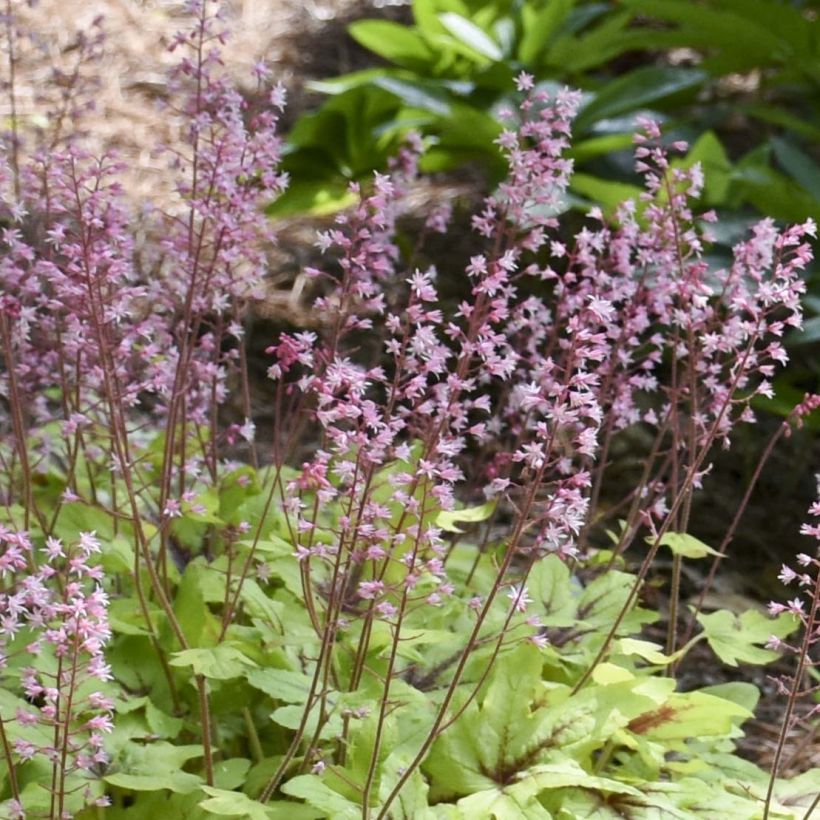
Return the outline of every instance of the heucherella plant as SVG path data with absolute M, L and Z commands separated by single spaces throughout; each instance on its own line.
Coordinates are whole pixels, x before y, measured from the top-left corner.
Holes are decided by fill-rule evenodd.
M 280 87 L 269 89 L 269 108 L 254 113 L 221 72 L 224 28 L 214 3 L 188 2 L 193 25 L 171 43 L 182 56 L 172 78 L 170 111 L 185 121 L 186 150 L 172 153 L 177 198 L 153 209 L 136 236 L 114 158 L 89 156 L 78 136 L 30 151 L 19 135 L 2 176 L 0 496 L 0 578 L 2 811 L 20 817 L 104 816 L 410 818 L 633 816 L 802 816 L 818 792 L 818 772 L 786 780 L 738 757 L 734 745 L 759 696 L 753 685 L 738 682 L 679 692 L 674 676 L 704 644 L 725 664 L 769 662 L 799 624 L 787 611 L 771 622 L 759 613 L 681 611 L 683 563 L 713 556 L 727 555 L 742 507 L 717 551 L 687 533 L 715 447 L 727 447 L 786 359 L 781 337 L 801 321 L 800 302 L 813 222 L 781 229 L 764 219 L 718 271 L 706 261 L 715 214 L 696 212 L 703 174 L 676 161 L 685 144 L 667 145 L 656 122 L 641 121 L 634 145 L 646 192 L 607 219 L 595 209 L 573 237 L 559 219 L 571 172 L 571 124 L 581 98 L 570 89 L 548 94 L 523 73 L 498 146 L 510 172 L 472 218 L 472 250 L 459 282 L 446 282 L 431 260 L 426 237 L 451 230 L 447 204 L 432 207 L 418 238 L 406 236 L 408 202 L 426 144 L 411 134 L 386 173 L 350 191 L 357 203 L 317 235 L 319 260 L 307 268 L 316 295 L 312 328 L 287 327 L 266 343 L 268 385 L 251 380 L 247 339 L 253 307 L 264 295 L 267 244 L 274 238 L 263 207 L 284 189 L 276 122 L 285 99 Z M 673 553 L 664 629 L 643 593 L 660 550 Z M 627 481 L 613 474 L 625 443 L 641 458 Z M 817 404 L 810 396 L 789 422 L 798 422 Z

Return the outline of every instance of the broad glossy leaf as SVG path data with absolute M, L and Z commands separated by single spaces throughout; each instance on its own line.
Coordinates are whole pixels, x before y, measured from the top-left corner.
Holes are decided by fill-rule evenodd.
M 740 72 L 756 65 L 769 63 L 792 51 L 789 42 L 753 14 L 746 14 L 723 8 L 716 4 L 693 4 L 687 0 L 622 0 L 625 6 L 648 16 L 679 24 L 678 28 L 669 32 L 647 33 L 647 44 L 657 47 L 688 46 L 694 48 L 708 48 L 717 50 L 707 58 L 706 64 L 716 73 Z
M 380 56 L 401 66 L 416 70 L 422 71 L 434 60 L 434 55 L 424 37 L 418 32 L 409 27 L 387 20 L 370 19 L 356 21 L 348 26 L 348 32 L 357 42 Z
M 579 195 L 594 203 L 600 204 L 607 215 L 612 215 L 620 204 L 629 199 L 637 200 L 642 190 L 638 186 L 581 173 L 576 173 L 571 177 L 569 190 L 574 194 Z
M 673 95 L 686 91 L 693 91 L 705 82 L 707 75 L 702 70 L 677 67 L 659 67 L 650 66 L 637 69 L 609 83 L 599 90 L 591 100 L 581 109 L 574 125 L 577 132 L 584 132 L 597 121 L 638 111 Z
M 446 117 L 451 114 L 451 106 L 447 95 L 442 87 L 431 82 L 425 82 L 407 79 L 394 75 L 385 75 L 372 80 L 373 85 L 395 95 L 405 107 L 422 109 L 438 116 Z
M 540 7 L 527 3 L 522 7 L 522 34 L 518 48 L 518 58 L 525 66 L 532 67 L 547 48 L 559 28 L 567 18 L 574 5 L 574 0 L 553 0 Z
M 673 167 L 691 168 L 697 161 L 701 165 L 705 180 L 704 185 L 703 200 L 706 205 L 724 205 L 731 181 L 732 166 L 724 147 L 714 132 L 709 131 L 700 136 L 682 160 L 677 160 L 672 163 Z
M 773 148 L 774 156 L 782 167 L 796 183 L 816 199 L 820 206 L 820 167 L 806 154 L 790 141 L 774 136 L 770 141 Z
M 477 54 L 492 61 L 498 61 L 503 59 L 503 55 L 497 43 L 483 30 L 469 19 L 459 14 L 452 12 L 447 12 L 439 16 L 440 22 L 450 34 Z
M 571 15 L 566 35 L 557 37 L 541 63 L 551 73 L 565 76 L 588 71 L 602 65 L 629 50 L 646 48 L 646 34 L 639 30 L 632 31 L 628 29 L 631 18 L 631 13 L 617 13 L 601 14 L 599 24 L 581 32 L 576 36 L 571 36 L 573 18 L 579 19 L 580 15 Z M 602 5 L 590 4 L 590 10 L 597 5 L 600 11 Z M 582 5 L 576 12 L 584 10 Z

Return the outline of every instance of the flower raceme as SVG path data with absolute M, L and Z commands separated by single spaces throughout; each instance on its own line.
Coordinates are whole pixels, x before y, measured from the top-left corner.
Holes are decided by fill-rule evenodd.
M 48 537 L 43 548 L 35 550 L 28 535 L 0 527 L 0 561 L 4 585 L 0 597 L 0 675 L 19 679 L 22 696 L 13 716 L 3 716 L 4 745 L 8 744 L 22 763 L 39 755 L 50 762 L 53 771 L 52 816 L 62 817 L 69 793 L 84 789 L 85 801 L 107 805 L 96 780 L 96 769 L 109 761 L 104 746 L 105 736 L 113 729 L 113 700 L 98 690 L 113 678 L 104 653 L 112 633 L 108 621 L 108 596 L 102 586 L 102 569 L 95 561 L 102 547 L 94 532 L 79 533 L 78 541 L 67 548 L 55 537 Z

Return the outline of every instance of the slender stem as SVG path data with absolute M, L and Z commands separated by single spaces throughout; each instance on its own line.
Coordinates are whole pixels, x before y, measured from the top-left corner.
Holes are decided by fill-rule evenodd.
M 389 658 L 380 700 L 378 717 L 369 766 L 363 790 L 362 801 L 362 814 L 363 820 L 368 820 L 370 813 L 369 801 L 379 759 L 389 700 L 391 684 L 398 655 L 398 650 L 402 627 L 407 611 L 409 592 L 408 586 L 404 584 L 402 590 L 401 600 L 393 629 Z M 409 564 L 407 568 L 408 574 L 414 572 L 418 558 L 422 534 L 421 527 L 418 527 Z M 427 485 L 425 485 L 424 495 L 420 505 L 419 518 L 420 522 L 424 518 L 427 499 Z
M 206 781 L 209 786 L 214 786 L 213 752 L 212 745 L 212 732 L 207 687 L 207 679 L 202 675 L 196 675 L 196 683 L 199 697 L 200 713 L 200 719 L 202 723 L 201 735 L 203 743 L 205 766 Z
M 802 820 L 810 820 L 814 815 L 814 810 L 820 803 L 820 791 L 816 796 L 803 816 Z
M 798 661 L 781 726 L 774 759 L 772 764 L 769 782 L 764 807 L 763 820 L 768 820 L 777 776 L 778 775 L 787 737 L 790 730 L 804 674 L 810 662 L 809 653 L 817 623 L 820 600 L 820 570 L 816 575 L 814 587 L 812 593 L 810 610 L 804 624 L 804 633 L 798 656 Z
M 577 693 L 588 681 L 597 667 L 603 660 L 609 651 L 612 642 L 628 612 L 632 607 L 661 543 L 663 537 L 670 529 L 687 497 L 688 490 L 692 486 L 717 434 L 723 419 L 731 404 L 731 399 L 737 387 L 737 383 L 744 372 L 745 365 L 753 349 L 757 336 L 756 328 L 737 366 L 736 374 L 727 396 L 714 420 L 711 428 L 700 450 L 687 471 L 682 484 L 678 490 L 671 507 L 647 555 L 644 560 L 626 601 L 621 609 L 593 661 L 573 688 L 572 693 Z
M 488 616 L 517 550 L 517 546 L 525 528 L 543 473 L 543 466 L 531 484 L 522 514 L 518 518 L 503 559 L 496 574 L 496 577 L 472 629 L 435 718 L 426 738 L 416 755 L 401 775 L 394 787 L 388 795 L 377 816 L 377 820 L 386 820 L 390 806 L 414 772 L 425 758 L 429 750 L 442 730 L 450 704 L 456 692 L 469 659 L 477 643 L 480 631 Z
M 11 746 L 9 742 L 5 727 L 5 722 L 0 716 L 0 745 L 2 745 L 4 756 L 6 760 L 10 787 L 13 799 L 20 803 L 20 793 L 16 769 L 13 759 Z
M 17 454 L 20 460 L 24 508 L 24 529 L 29 531 L 31 515 L 34 509 L 32 477 L 26 444 L 26 427 L 23 415 L 24 402 L 18 386 L 16 369 L 14 363 L 11 333 L 8 316 L 4 310 L 0 309 L 0 331 L 5 355 L 12 425 Z
M 669 655 L 674 654 L 677 638 L 677 628 L 678 608 L 680 595 L 681 579 L 682 557 L 675 553 L 673 557 L 668 619 L 667 639 L 666 650 Z
M 19 144 L 18 121 L 16 97 L 16 74 L 17 64 L 15 46 L 15 36 L 11 0 L 6 0 L 6 11 L 5 18 L 8 49 L 8 63 L 9 77 L 8 86 L 9 92 L 11 135 L 11 163 L 13 178 L 15 198 L 19 201 L 21 193 L 19 166 Z
M 686 644 L 690 640 L 697 618 L 703 607 L 706 596 L 711 588 L 719 565 L 733 539 L 743 515 L 748 507 L 752 493 L 756 487 L 761 474 L 776 445 L 788 428 L 789 420 L 788 418 L 771 437 L 754 470 L 743 497 L 735 512 L 733 519 L 717 551 L 718 555 L 714 556 L 707 577 L 704 581 L 687 629 L 682 640 L 682 644 Z
M 264 758 L 264 753 L 254 721 L 250 711 L 247 707 L 243 707 L 242 712 L 243 717 L 248 735 L 248 740 L 252 757 L 255 763 L 261 762 Z
M 77 681 L 79 646 L 79 630 L 75 629 L 72 650 L 72 662 L 67 695 L 67 703 L 65 704 L 60 753 L 59 776 L 59 787 L 58 792 L 59 800 L 57 817 L 64 817 L 64 804 L 66 793 L 65 784 L 67 773 L 67 765 L 73 704 Z

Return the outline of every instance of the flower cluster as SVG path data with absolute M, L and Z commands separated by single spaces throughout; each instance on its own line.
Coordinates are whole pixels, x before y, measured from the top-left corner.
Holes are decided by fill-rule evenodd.
M 77 543 L 67 547 L 51 536 L 40 550 L 34 548 L 27 534 L 0 527 L 0 560 L 4 591 L 0 595 L 0 673 L 21 695 L 15 713 L 0 716 L 6 747 L 12 749 L 19 766 L 41 754 L 52 765 L 56 816 L 62 816 L 72 793 L 83 787 L 85 804 L 96 799 L 104 806 L 105 797 L 96 798 L 91 782 L 82 783 L 108 762 L 103 737 L 113 729 L 113 701 L 98 689 L 113 676 L 103 654 L 111 635 L 108 619 L 108 597 L 101 586 L 102 570 L 96 559 L 102 547 L 94 532 L 80 533 Z

